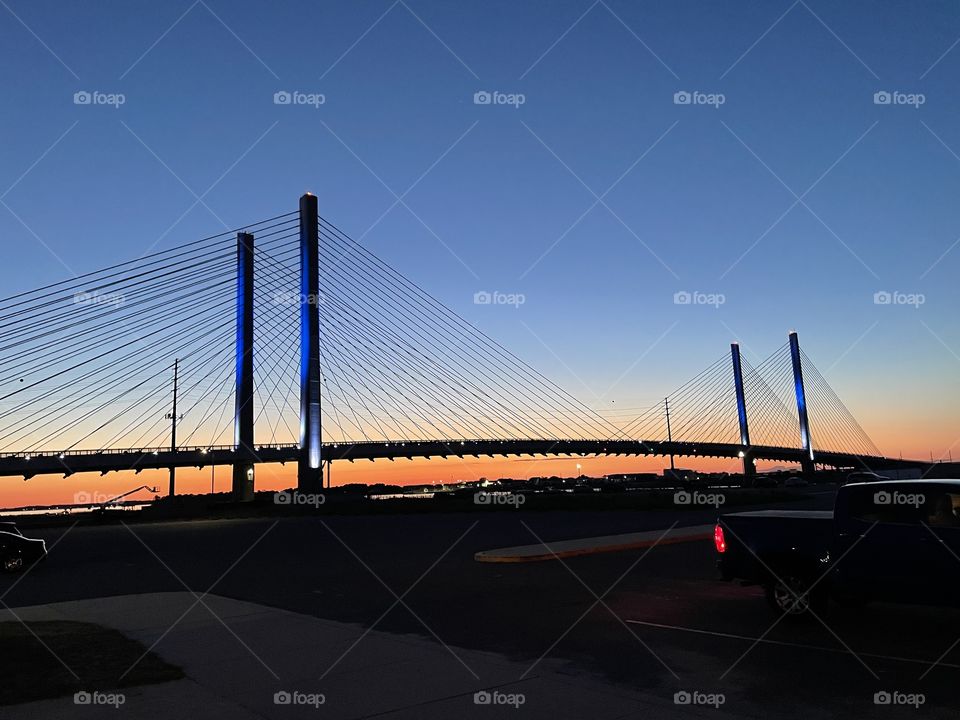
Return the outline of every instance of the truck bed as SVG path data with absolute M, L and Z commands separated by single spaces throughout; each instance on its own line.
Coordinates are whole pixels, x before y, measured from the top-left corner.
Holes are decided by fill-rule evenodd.
M 764 583 L 770 576 L 770 567 L 783 566 L 784 561 L 792 557 L 800 557 L 813 560 L 826 556 L 831 548 L 835 531 L 834 511 L 760 510 L 724 514 L 720 516 L 719 523 L 724 531 L 726 550 L 719 558 L 721 574 L 726 579 L 738 579 L 747 583 Z
M 792 510 L 759 510 L 724 514 L 724 517 L 765 517 L 796 518 L 800 519 L 809 518 L 827 519 L 832 520 L 834 516 L 834 510 L 819 511 L 817 510 L 806 511 Z

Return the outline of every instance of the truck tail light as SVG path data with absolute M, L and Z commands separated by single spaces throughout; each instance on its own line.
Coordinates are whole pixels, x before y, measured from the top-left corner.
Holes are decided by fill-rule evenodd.
M 715 527 L 714 538 L 715 548 L 718 553 L 724 553 L 727 548 L 725 540 L 724 533 L 722 526 L 718 523 Z

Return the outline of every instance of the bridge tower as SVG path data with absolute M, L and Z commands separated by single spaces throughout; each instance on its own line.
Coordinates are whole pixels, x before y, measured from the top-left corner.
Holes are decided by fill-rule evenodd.
M 743 471 L 746 478 L 751 478 L 756 474 L 755 465 L 750 446 L 749 430 L 745 399 L 740 348 L 738 342 L 732 342 L 731 347 L 731 352 L 739 426 L 741 443 L 743 447 L 741 454 L 743 461 Z
M 300 436 L 298 466 L 298 489 L 302 492 L 318 493 L 322 490 L 321 433 L 321 392 L 319 330 L 319 258 L 318 205 L 316 196 L 308 193 L 300 198 L 300 257 L 301 277 L 300 296 L 301 318 L 301 383 Z
M 799 423 L 801 446 L 804 452 L 801 463 L 804 475 L 812 476 L 814 472 L 814 452 L 810 432 L 799 344 L 796 331 L 790 331 L 789 336 L 789 345 L 792 364 Z
M 233 467 L 232 492 L 234 501 L 245 502 L 252 501 L 254 496 L 254 347 L 254 235 L 240 232 L 237 236 L 237 301 L 235 423 L 234 433 L 235 461 Z

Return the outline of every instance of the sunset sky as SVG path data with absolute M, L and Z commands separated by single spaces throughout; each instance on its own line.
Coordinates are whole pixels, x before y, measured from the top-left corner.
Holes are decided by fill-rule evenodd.
M 741 341 L 745 358 L 756 365 L 797 329 L 802 345 L 883 453 L 928 459 L 960 455 L 960 95 L 960 9 L 955 2 L 902 3 L 844 2 L 639 3 L 616 0 L 448 3 L 437 0 L 290 2 L 243 1 L 65 3 L 9 0 L 0 9 L 0 85 L 5 91 L 0 126 L 0 279 L 5 297 L 239 225 L 293 210 L 304 190 L 318 195 L 321 213 L 420 286 L 591 408 L 620 419 L 644 411 Z M 501 462 L 401 461 L 333 468 L 335 481 L 438 482 L 482 476 L 574 475 L 576 459 Z M 166 484 L 166 473 L 1 480 L 0 506 L 69 501 L 78 491 L 122 492 L 143 483 Z M 583 461 L 585 473 L 661 469 L 667 459 Z M 258 488 L 289 487 L 293 468 L 259 467 Z M 183 491 L 209 490 L 210 470 L 183 473 Z M 520 304 L 474 304 L 480 291 L 523 296 Z M 715 304 L 675 304 L 680 291 L 723 298 Z M 217 488 L 228 489 L 228 469 L 218 469 Z M 78 92 L 101 100 L 76 104 Z M 275 104 L 277 92 L 300 100 Z

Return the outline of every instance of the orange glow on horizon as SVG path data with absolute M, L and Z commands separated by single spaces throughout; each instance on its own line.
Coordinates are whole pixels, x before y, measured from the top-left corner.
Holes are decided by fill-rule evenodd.
M 562 456 L 546 458 L 467 458 L 359 461 L 352 463 L 343 461 L 334 463 L 331 477 L 334 487 L 351 483 L 407 485 L 451 483 L 481 479 L 513 478 L 522 479 L 540 476 L 576 477 L 579 463 L 582 474 L 594 477 L 616 473 L 639 472 L 661 472 L 670 465 L 668 457 L 578 457 Z M 84 473 L 65 478 L 61 476 L 39 476 L 26 481 L 16 477 L 3 478 L 3 491 L 0 495 L 0 508 L 79 503 L 85 492 L 89 496 L 95 494 L 100 501 L 125 493 L 140 485 L 155 487 L 161 496 L 167 493 L 169 474 L 167 470 L 146 470 L 137 475 L 132 472 L 114 473 L 102 476 L 96 473 Z M 219 493 L 230 492 L 232 479 L 232 466 L 218 466 L 214 469 L 180 468 L 177 472 L 177 490 L 179 494 L 205 494 L 214 491 Z M 892 458 L 900 454 L 892 449 L 897 441 L 903 443 L 903 457 L 929 462 L 931 450 L 920 445 L 921 439 L 908 444 L 903 442 L 911 419 L 905 418 L 894 427 L 885 428 L 885 432 L 871 432 L 883 452 Z M 266 491 L 287 489 L 296 485 L 296 463 L 256 465 L 256 489 Z M 676 466 L 708 472 L 740 472 L 742 466 L 738 459 L 676 457 Z M 947 460 L 952 450 L 960 447 L 943 426 L 937 436 L 922 438 L 941 450 L 933 450 L 933 458 Z M 145 490 L 126 498 L 130 500 L 149 500 L 154 496 Z M 758 461 L 758 469 L 762 471 L 778 465 Z

